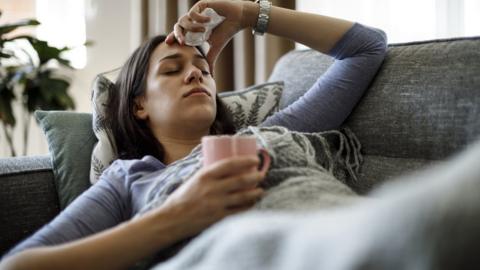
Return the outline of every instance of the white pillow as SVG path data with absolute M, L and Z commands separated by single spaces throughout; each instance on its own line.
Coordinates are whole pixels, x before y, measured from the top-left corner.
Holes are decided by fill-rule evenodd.
M 234 124 L 237 130 L 249 126 L 256 126 L 262 123 L 268 117 L 279 110 L 280 99 L 282 95 L 284 84 L 283 82 L 271 82 L 252 86 L 242 90 L 220 93 L 219 96 L 225 104 L 232 115 Z M 108 96 L 109 88 L 114 87 L 114 81 L 120 70 L 114 70 L 114 71 L 98 75 L 93 84 L 92 98 L 93 110 L 93 130 L 98 140 L 92 152 L 90 174 L 90 183 L 95 184 L 102 173 L 116 158 L 114 154 L 114 147 L 109 138 L 105 123 L 105 106 Z

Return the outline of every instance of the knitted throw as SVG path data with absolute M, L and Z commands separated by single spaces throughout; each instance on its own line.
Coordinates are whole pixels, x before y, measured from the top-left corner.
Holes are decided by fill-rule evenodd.
M 267 150 L 271 158 L 271 165 L 266 177 L 262 184 L 267 194 L 255 205 L 256 209 L 302 210 L 315 209 L 347 203 L 358 196 L 351 190 L 348 185 L 356 181 L 362 161 L 362 157 L 360 153 L 361 145 L 353 133 L 347 128 L 314 133 L 292 132 L 285 128 L 277 126 L 271 127 L 249 127 L 238 131 L 237 135 L 254 135 L 257 139 L 257 144 Z M 158 178 L 147 194 L 145 207 L 140 211 L 139 215 L 159 206 L 164 203 L 168 196 L 182 184 L 190 179 L 201 167 L 202 162 L 201 145 L 198 145 L 188 156 L 169 165 Z
M 254 135 L 257 140 L 257 144 L 265 149 L 271 157 L 271 164 L 267 175 L 262 184 L 266 192 L 264 196 L 253 208 L 257 210 L 302 210 L 317 209 L 350 203 L 360 197 L 347 186 L 356 181 L 362 161 L 360 151 L 361 145 L 355 136 L 349 129 L 333 130 L 316 133 L 308 133 L 292 132 L 285 128 L 277 126 L 271 127 L 254 127 L 250 126 L 238 132 L 237 135 Z M 138 213 L 136 217 L 163 204 L 170 194 L 182 184 L 190 179 L 194 173 L 200 169 L 202 164 L 201 145 L 198 145 L 188 156 L 169 165 L 158 177 L 147 194 L 145 207 Z M 160 251 L 154 256 L 143 262 L 149 264 L 166 260 L 179 252 L 193 238 L 188 238 Z

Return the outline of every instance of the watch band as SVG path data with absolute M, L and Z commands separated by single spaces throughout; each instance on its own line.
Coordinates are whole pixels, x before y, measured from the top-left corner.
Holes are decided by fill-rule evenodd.
M 256 0 L 255 3 L 258 3 L 260 8 L 258 17 L 256 25 L 253 29 L 251 34 L 262 35 L 266 32 L 268 25 L 270 13 L 271 8 L 272 4 L 270 1 L 266 0 Z

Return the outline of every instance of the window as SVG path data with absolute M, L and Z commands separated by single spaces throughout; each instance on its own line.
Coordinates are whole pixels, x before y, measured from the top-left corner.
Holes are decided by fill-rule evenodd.
M 464 8 L 465 12 L 464 22 L 465 26 L 464 33 L 465 35 L 470 36 L 480 35 L 480 1 L 476 0 L 465 0 Z
M 60 48 L 65 46 L 75 48 L 75 49 L 65 53 L 65 57 L 70 60 L 73 67 L 78 68 L 85 68 L 87 56 L 84 44 L 86 40 L 86 30 L 84 1 L 74 0 L 0 0 L 0 8 L 3 13 L 0 19 L 0 23 L 8 23 L 17 21 L 22 19 L 35 18 L 42 24 L 33 28 L 22 28 L 14 32 L 14 35 L 28 34 L 35 35 L 40 39 L 45 40 L 51 45 Z
M 297 0 L 297 10 L 317 13 L 329 16 L 337 17 L 355 21 L 380 28 L 386 32 L 390 43 L 404 42 L 453 37 L 480 35 L 480 1 L 476 0 L 405 0 L 401 1 L 395 0 L 322 0 L 315 1 L 302 0 Z M 298 43 L 297 48 L 305 47 Z
M 76 68 L 81 68 L 85 67 L 87 57 L 85 44 L 86 38 L 86 30 L 84 1 L 74 0 L 36 0 L 36 18 L 42 23 L 37 28 L 37 37 L 47 41 L 50 45 L 61 48 L 65 46 L 75 48 L 65 53 L 65 57 L 71 61 L 71 65 Z

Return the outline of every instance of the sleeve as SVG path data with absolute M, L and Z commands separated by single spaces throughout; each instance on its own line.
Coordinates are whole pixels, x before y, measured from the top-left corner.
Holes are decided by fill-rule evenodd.
M 103 173 L 99 181 L 83 193 L 76 199 L 63 211 L 49 223 L 19 244 L 6 254 L 5 257 L 12 255 L 23 250 L 35 247 L 57 245 L 88 236 L 114 226 L 129 218 L 131 210 L 128 204 L 128 189 L 125 183 L 126 174 L 124 170 L 116 161 Z
M 316 132 L 338 128 L 346 119 L 362 96 L 376 74 L 385 57 L 387 49 L 387 41 L 385 33 L 378 29 L 368 27 L 355 23 L 334 46 L 328 54 L 335 58 L 335 62 L 329 68 L 302 97 L 285 108 L 266 119 L 261 126 L 270 126 L 279 125 L 294 131 L 307 132 Z

